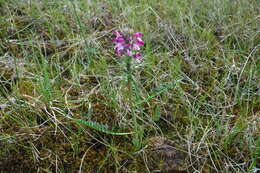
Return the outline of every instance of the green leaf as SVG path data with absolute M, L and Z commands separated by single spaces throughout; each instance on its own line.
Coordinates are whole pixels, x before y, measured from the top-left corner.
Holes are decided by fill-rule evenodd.
M 70 119 L 80 124 L 84 125 L 93 129 L 107 134 L 116 135 L 125 135 L 132 134 L 132 132 L 128 132 L 124 133 L 122 132 L 118 132 L 112 131 L 107 129 L 107 127 L 96 122 L 91 121 L 87 121 L 79 119 L 75 119 L 74 118 Z

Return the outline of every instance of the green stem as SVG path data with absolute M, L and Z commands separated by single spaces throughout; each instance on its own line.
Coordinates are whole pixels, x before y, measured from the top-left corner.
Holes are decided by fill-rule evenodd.
M 131 111 L 133 116 L 133 120 L 135 125 L 135 132 L 139 131 L 138 130 L 138 125 L 136 116 L 133 110 L 134 104 L 133 105 L 132 92 L 132 72 L 131 63 L 132 59 L 131 57 L 127 57 L 126 67 L 127 71 L 127 79 L 128 93 L 128 97 Z
M 126 67 L 127 71 L 127 82 L 129 98 L 129 102 L 131 110 L 132 110 L 133 106 L 132 99 L 132 76 L 131 61 L 131 57 L 127 57 Z

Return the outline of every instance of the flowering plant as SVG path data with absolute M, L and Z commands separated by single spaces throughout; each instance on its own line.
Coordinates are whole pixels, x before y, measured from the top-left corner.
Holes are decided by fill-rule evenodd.
M 133 138 L 133 144 L 138 148 L 140 148 L 143 135 L 143 128 L 142 124 L 138 123 L 137 116 L 133 110 L 134 109 L 134 105 L 133 103 L 134 101 L 132 97 L 132 91 L 133 85 L 132 87 L 133 76 L 133 72 L 131 66 L 131 62 L 133 58 L 136 62 L 140 62 L 142 58 L 142 54 L 140 52 L 141 48 L 144 44 L 144 42 L 141 37 L 143 36 L 143 34 L 139 32 L 137 32 L 131 35 L 125 34 L 121 33 L 123 32 L 116 31 L 114 32 L 115 36 L 116 37 L 112 40 L 115 44 L 114 49 L 116 53 L 119 58 L 125 56 L 127 57 L 125 63 L 126 61 L 126 66 L 128 95 L 128 99 L 131 112 L 132 112 L 132 116 L 135 128 L 135 132 Z
M 125 55 L 131 57 L 138 62 L 140 62 L 142 57 L 142 54 L 139 52 L 141 48 L 139 47 L 144 45 L 144 41 L 140 38 L 144 35 L 142 33 L 138 32 L 135 33 L 129 36 L 118 31 L 115 31 L 114 33 L 116 37 L 112 40 L 115 44 L 114 48 L 116 53 L 118 57 L 121 57 Z

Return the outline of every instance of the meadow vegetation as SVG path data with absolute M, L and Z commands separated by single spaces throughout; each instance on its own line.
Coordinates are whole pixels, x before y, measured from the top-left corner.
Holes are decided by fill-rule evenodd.
M 260 0 L 189 0 L 76 0 L 0 0 L 0 172 L 100 172 L 137 173 L 148 172 L 256 172 L 260 170 L 260 37 Z M 113 48 L 114 31 L 122 31 L 128 33 L 141 32 L 145 43 L 142 48 L 143 59 L 141 63 L 132 61 L 131 93 L 129 91 L 128 72 L 126 71 L 124 58 L 118 59 Z

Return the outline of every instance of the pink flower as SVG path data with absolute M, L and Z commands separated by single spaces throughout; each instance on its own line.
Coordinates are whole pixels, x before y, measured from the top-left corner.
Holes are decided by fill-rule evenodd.
M 141 38 L 141 37 L 143 34 L 139 32 L 135 33 L 134 33 L 131 39 L 132 39 L 133 45 L 133 50 L 140 50 L 140 46 L 144 45 L 144 42 Z
M 118 53 L 119 52 L 124 50 L 124 48 L 123 44 L 120 43 L 115 45 L 115 49 Z
M 123 43 L 124 41 L 125 40 L 121 37 L 117 37 L 113 39 L 113 42 L 119 43 Z
M 135 33 L 130 36 L 125 35 L 120 32 L 116 31 L 115 30 L 114 34 L 116 37 L 112 40 L 115 44 L 115 46 L 114 48 L 117 55 L 118 56 L 120 57 L 125 55 L 126 56 L 132 56 L 134 60 L 140 62 L 142 55 L 140 52 L 136 52 L 142 49 L 139 47 L 144 45 L 144 41 L 140 38 L 144 35 L 142 33 L 138 32 Z
M 140 46 L 144 45 L 144 41 L 139 37 L 137 37 L 136 40 L 136 44 L 138 44 Z
M 137 44 L 133 44 L 133 50 L 140 50 L 140 46 Z
M 137 32 L 132 35 L 135 37 L 139 37 L 143 36 L 143 34 L 139 32 Z
M 131 50 L 127 50 L 126 53 L 128 56 L 132 56 L 132 51 Z
M 142 55 L 139 51 L 138 53 L 134 54 L 133 58 L 134 56 L 134 59 L 139 59 L 143 56 Z
M 134 54 L 133 57 L 135 61 L 140 62 L 141 62 L 142 55 L 139 51 L 138 53 Z

